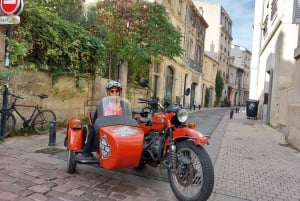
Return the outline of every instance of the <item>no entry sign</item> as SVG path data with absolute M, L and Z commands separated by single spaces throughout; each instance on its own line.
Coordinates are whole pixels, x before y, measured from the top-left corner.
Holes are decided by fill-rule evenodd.
M 4 13 L 9 14 L 14 14 L 17 10 L 18 12 L 18 14 L 21 7 L 23 7 L 23 0 L 1 0 L 1 8 Z

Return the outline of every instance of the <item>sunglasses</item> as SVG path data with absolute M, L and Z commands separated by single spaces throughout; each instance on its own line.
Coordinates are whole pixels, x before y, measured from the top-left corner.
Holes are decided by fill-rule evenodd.
M 110 90 L 110 93 L 119 93 L 120 91 L 116 89 L 114 90 Z

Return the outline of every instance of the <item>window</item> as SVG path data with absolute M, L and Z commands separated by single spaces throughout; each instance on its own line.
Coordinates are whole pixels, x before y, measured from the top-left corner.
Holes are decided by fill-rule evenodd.
M 154 78 L 154 83 L 153 81 L 154 86 L 153 95 L 155 97 L 157 97 L 158 87 L 158 82 L 159 76 L 155 75 Z
M 159 65 L 156 61 L 153 65 L 153 69 L 154 73 L 159 73 Z
M 193 52 L 194 46 L 194 42 L 192 38 L 190 41 L 189 47 L 190 57 L 191 58 L 193 58 L 194 50 Z
M 167 68 L 166 77 L 166 85 L 165 90 L 166 88 L 165 95 L 165 101 L 163 102 L 170 104 L 172 100 L 172 94 L 173 82 L 174 74 L 172 69 L 169 65 Z
M 294 0 L 293 16 L 293 23 L 298 24 L 300 23 L 300 0 Z
M 263 35 L 265 36 L 268 30 L 268 23 L 269 17 L 270 16 L 266 15 L 263 25 Z
M 271 6 L 271 20 L 274 20 L 277 15 L 277 4 L 278 0 L 273 0 Z
M 183 7 L 182 2 L 182 0 L 179 0 L 179 1 L 177 9 L 179 15 L 181 15 L 182 7 Z

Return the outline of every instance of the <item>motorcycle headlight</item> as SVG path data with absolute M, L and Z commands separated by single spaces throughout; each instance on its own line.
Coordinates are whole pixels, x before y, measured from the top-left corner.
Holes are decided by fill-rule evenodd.
M 178 121 L 182 123 L 186 122 L 188 118 L 188 114 L 187 110 L 183 109 L 180 109 L 177 113 L 177 117 Z

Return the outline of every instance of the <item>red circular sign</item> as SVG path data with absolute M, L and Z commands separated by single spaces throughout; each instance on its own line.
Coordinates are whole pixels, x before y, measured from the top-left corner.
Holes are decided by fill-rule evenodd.
M 3 12 L 7 14 L 11 14 L 15 12 L 18 8 L 19 9 L 20 4 L 20 0 L 1 0 L 1 8 Z

